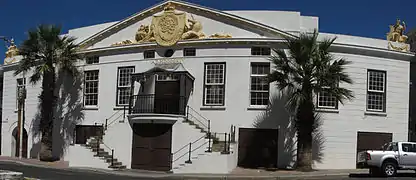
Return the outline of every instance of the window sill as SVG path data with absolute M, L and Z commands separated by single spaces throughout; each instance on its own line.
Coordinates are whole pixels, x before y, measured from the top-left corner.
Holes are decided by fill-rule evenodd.
M 386 117 L 387 115 L 387 113 L 383 112 L 376 112 L 370 111 L 366 111 L 365 110 L 364 115 L 375 116 L 379 116 Z
M 18 113 L 18 109 L 16 109 L 15 108 L 14 113 Z
M 267 106 L 250 106 L 246 109 L 249 110 L 267 110 Z
M 85 106 L 84 105 L 83 110 L 97 110 L 100 108 L 96 106 Z
M 314 111 L 318 112 L 327 113 L 339 113 L 339 110 L 337 109 L 330 109 L 318 108 Z
M 124 107 L 122 106 L 117 106 L 112 109 L 114 110 L 124 110 Z M 126 107 L 126 111 L 129 109 L 127 105 Z
M 223 111 L 227 109 L 223 106 L 204 106 L 199 108 L 201 109 L 199 110 L 218 110 Z

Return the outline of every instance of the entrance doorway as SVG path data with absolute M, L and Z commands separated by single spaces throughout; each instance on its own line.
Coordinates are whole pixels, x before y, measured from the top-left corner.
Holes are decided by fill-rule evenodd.
M 180 103 L 180 81 L 175 80 L 177 81 L 156 81 L 155 88 L 155 98 L 154 103 L 155 113 L 164 114 L 178 114 L 180 109 L 179 107 Z
M 86 144 L 86 143 L 89 138 L 99 136 L 97 137 L 102 137 L 103 133 L 103 126 L 95 125 L 76 125 L 75 132 L 75 136 L 76 136 L 75 140 L 75 144 Z
M 18 127 L 16 127 L 12 132 L 12 148 L 14 148 L 12 152 L 12 156 L 19 157 L 20 155 L 20 140 L 18 136 Z M 28 138 L 28 136 L 27 132 L 25 128 L 23 128 L 22 143 L 22 158 L 27 158 Z
M 172 135 L 172 124 L 133 124 L 133 137 L 132 148 L 131 169 L 139 169 L 155 171 L 171 171 L 171 157 Z
M 277 168 L 278 146 L 278 129 L 270 129 L 248 128 L 239 128 L 238 156 L 238 166 L 246 168 Z

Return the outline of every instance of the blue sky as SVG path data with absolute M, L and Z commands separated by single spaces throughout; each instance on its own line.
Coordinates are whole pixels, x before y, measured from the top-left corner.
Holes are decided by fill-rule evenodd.
M 389 0 L 247 0 L 244 2 L 241 0 L 186 0 L 186 1 L 221 10 L 272 10 L 299 11 L 304 15 L 319 16 L 320 25 L 320 31 L 334 33 L 361 36 L 384 39 L 388 30 L 388 25 L 394 23 L 397 18 L 405 20 L 409 28 L 416 27 L 416 13 L 413 11 L 416 6 L 416 0 L 397 0 L 393 1 Z M 137 12 L 161 1 L 160 0 L 63 0 L 0 0 L 0 36 L 14 37 L 18 44 L 26 38 L 26 31 L 42 23 L 50 23 L 62 25 L 64 31 L 74 28 L 107 22 L 120 20 Z M 0 58 L 3 62 L 5 49 L 0 41 Z

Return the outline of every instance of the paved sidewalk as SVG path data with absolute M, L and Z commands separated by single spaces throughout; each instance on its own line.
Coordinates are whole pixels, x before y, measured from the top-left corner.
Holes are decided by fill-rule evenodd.
M 0 162 L 11 162 L 24 165 L 41 167 L 46 168 L 52 168 L 65 170 L 75 172 L 89 172 L 103 174 L 108 174 L 127 177 L 147 178 L 156 179 L 185 179 L 189 180 L 202 179 L 208 180 L 219 179 L 234 179 L 238 180 L 253 179 L 272 180 L 281 179 L 316 179 L 332 177 L 347 177 L 351 174 L 368 174 L 368 170 L 358 170 L 354 169 L 348 170 L 321 170 L 310 172 L 303 172 L 283 170 L 273 171 L 237 168 L 228 174 L 178 174 L 158 172 L 142 170 L 133 170 L 129 169 L 123 170 L 118 170 L 104 169 L 85 167 L 68 167 L 69 163 L 63 161 L 51 163 L 41 162 L 35 159 L 22 159 L 10 157 L 0 157 Z

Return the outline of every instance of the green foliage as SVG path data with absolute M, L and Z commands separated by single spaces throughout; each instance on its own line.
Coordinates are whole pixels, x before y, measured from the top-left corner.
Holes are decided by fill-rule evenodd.
M 269 82 L 274 82 L 283 96 L 288 99 L 286 105 L 288 110 L 297 115 L 294 119 L 297 133 L 297 168 L 301 170 L 306 170 L 308 171 L 312 169 L 312 149 L 313 133 L 316 132 L 319 125 L 319 115 L 315 111 L 315 95 L 322 92 L 328 92 L 338 100 L 342 105 L 345 100 L 350 100 L 354 97 L 351 90 L 339 86 L 339 84 L 353 84 L 352 80 L 347 73 L 345 69 L 351 62 L 343 58 L 335 57 L 330 51 L 331 46 L 337 38 L 318 40 L 318 34 L 316 30 L 312 35 L 304 33 L 301 34 L 299 38 L 287 38 L 285 44 L 288 50 L 278 49 L 273 49 L 274 54 L 269 58 L 274 66 L 274 70 L 268 77 Z
M 406 34 L 408 37 L 407 41 L 406 43 L 410 44 L 411 48 L 412 53 L 413 52 L 416 52 L 416 28 L 413 29 Z

